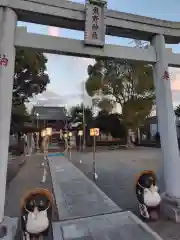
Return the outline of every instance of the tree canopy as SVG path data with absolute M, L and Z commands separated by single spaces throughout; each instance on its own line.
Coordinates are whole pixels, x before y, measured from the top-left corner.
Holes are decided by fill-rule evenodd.
M 174 110 L 176 116 L 179 117 L 180 117 L 180 105 L 179 105 L 175 108 L 175 112 Z
M 123 126 L 122 116 L 119 114 L 109 114 L 107 111 L 103 110 L 99 112 L 95 120 L 95 123 L 96 127 L 100 129 L 100 131 L 106 134 L 108 134 L 110 133 L 113 138 L 125 138 L 126 134 L 126 130 L 124 124 Z
M 26 49 L 27 50 L 19 49 L 19 47 L 16 51 L 14 81 L 12 97 L 12 104 L 11 125 L 14 128 L 18 129 L 18 126 L 22 126 L 24 122 L 30 119 L 28 114 L 26 110 L 25 102 L 26 102 L 34 95 L 41 93 L 45 90 L 47 85 L 50 81 L 47 73 L 46 72 L 46 68 L 47 58 L 41 53 Z
M 93 119 L 93 115 L 92 108 L 89 107 L 83 107 L 83 104 L 79 104 L 81 105 L 74 106 L 70 109 L 70 113 L 73 123 L 79 123 L 79 125 L 77 126 L 83 127 L 83 120 L 85 124 L 89 126 L 91 124 L 92 124 Z M 84 112 L 84 120 L 83 117 L 83 110 Z M 84 110 L 82 109 L 84 108 Z
M 97 92 L 101 91 L 103 97 L 100 106 L 103 109 L 106 105 L 106 109 L 112 109 L 115 103 L 120 105 L 122 112 L 123 119 L 127 126 L 133 129 L 138 127 L 145 119 L 151 112 L 154 102 L 155 97 L 153 80 L 152 67 L 141 63 L 131 63 L 123 62 L 117 59 L 110 60 L 108 59 L 96 59 L 95 65 L 89 65 L 88 70 L 88 74 L 89 76 L 86 82 L 86 89 L 89 95 L 90 96 L 94 96 Z
M 123 124 L 122 118 L 120 114 L 112 114 L 105 110 L 101 110 L 96 117 L 93 117 L 93 115 L 92 108 L 88 107 L 84 107 L 84 116 L 85 124 L 87 128 L 95 127 L 99 128 L 101 132 L 105 134 L 109 134 L 109 133 L 115 138 L 124 138 L 126 134 L 126 132 L 125 128 Z M 70 109 L 70 113 L 72 120 L 73 123 L 78 123 L 77 127 L 83 129 L 83 104 L 75 106 L 74 106 Z
M 46 67 L 47 59 L 43 53 L 41 53 L 26 49 L 27 50 L 21 49 L 17 49 L 16 51 L 15 66 L 14 81 L 13 90 L 13 105 L 16 105 L 21 104 L 28 100 L 29 98 L 33 97 L 33 95 L 41 93 L 45 90 L 47 85 L 50 81 L 47 73 L 46 72 Z
M 30 116 L 27 111 L 25 104 L 21 104 L 13 106 L 12 105 L 11 118 L 11 132 L 15 132 L 18 131 L 23 128 L 24 124 L 24 122 L 26 122 L 30 121 Z

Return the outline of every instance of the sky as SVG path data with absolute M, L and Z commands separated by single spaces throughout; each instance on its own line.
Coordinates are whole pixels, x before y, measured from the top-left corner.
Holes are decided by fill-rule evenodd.
M 87 78 L 87 68 L 89 64 L 93 64 L 94 60 L 90 59 L 66 56 L 58 55 L 46 54 L 47 58 L 48 58 L 47 69 L 51 82 L 47 87 L 47 91 L 41 95 L 34 98 L 30 106 L 38 103 L 42 105 L 54 105 L 58 104 L 68 106 L 82 102 L 83 84 Z M 119 11 L 152 17 L 160 19 L 176 21 L 180 21 L 180 15 L 179 11 L 180 7 L 180 0 L 174 0 L 170 1 L 164 0 L 116 0 L 108 0 L 108 8 Z M 66 29 L 52 27 L 50 26 L 45 26 L 29 23 L 18 22 L 18 25 L 27 27 L 28 32 L 50 35 L 60 37 L 64 37 L 83 40 L 84 36 L 83 32 Z M 173 104 L 176 105 L 180 104 L 180 69 L 170 68 L 171 84 L 173 96 Z M 106 43 L 120 45 L 131 46 L 133 40 L 123 38 L 106 36 Z M 173 48 L 173 52 L 180 53 L 180 45 L 167 45 Z M 85 104 L 89 105 L 91 101 L 86 94 L 85 99 Z M 74 0 L 74 2 L 84 3 L 86 0 Z

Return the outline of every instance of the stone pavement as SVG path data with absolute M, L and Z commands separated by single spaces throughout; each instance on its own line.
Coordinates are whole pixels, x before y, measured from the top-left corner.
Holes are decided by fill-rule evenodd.
M 130 212 L 118 212 L 120 213 L 115 213 L 84 218 L 73 220 L 62 222 L 57 222 L 53 224 L 54 240 L 156 240 L 162 240 L 156 233 L 151 231 L 151 229 L 134 215 Z
M 6 181 L 7 187 L 8 187 L 10 183 L 15 177 L 18 173 L 19 172 L 22 165 L 22 157 L 20 156 L 9 156 L 8 161 L 7 176 Z
M 25 157 L 26 159 L 25 164 L 22 166 L 20 170 L 10 183 L 6 191 L 6 195 L 5 214 L 6 217 L 5 218 L 4 224 L 8 223 L 8 235 L 3 239 L 6 240 L 10 240 L 14 239 L 14 236 L 19 229 L 17 226 L 18 218 L 20 214 L 20 200 L 25 193 L 32 189 L 40 187 L 48 189 L 49 191 L 53 193 L 53 189 L 52 185 L 51 176 L 49 171 L 49 167 L 48 170 L 47 179 L 45 183 L 41 183 L 41 181 L 43 169 L 41 165 L 43 158 L 42 154 L 33 154 L 33 155 L 29 157 Z M 53 216 L 52 214 L 53 221 L 57 221 L 58 219 L 58 215 L 56 206 L 54 203 L 53 210 Z M 52 231 L 50 231 L 50 233 L 47 239 L 50 240 L 52 239 Z M 15 238 L 15 239 L 19 240 L 20 239 L 19 232 Z
M 111 240 L 115 240 L 119 239 L 124 240 L 132 240 L 136 239 L 141 240 L 163 240 L 145 224 L 136 217 L 130 212 L 122 212 L 122 209 L 115 204 L 91 181 L 70 162 L 64 157 L 49 157 L 49 163 L 52 179 L 58 212 L 59 214 L 59 222 L 53 223 L 53 239 L 56 240 L 96 240 L 106 239 Z
M 157 174 L 158 180 L 158 184 L 162 193 L 164 191 L 163 168 L 163 164 L 161 150 L 156 148 L 149 148 L 137 147 L 139 148 L 124 150 L 116 150 L 110 151 L 108 150 L 100 152 L 98 151 L 96 155 L 96 171 L 99 177 L 95 184 L 106 194 L 107 194 L 109 198 L 124 210 L 129 210 L 139 216 L 139 212 L 134 187 L 136 176 L 139 172 L 145 169 L 150 169 L 154 170 Z M 155 231 L 165 240 L 180 240 L 180 233 L 179 224 L 176 224 L 171 221 L 169 221 L 162 216 L 160 220 L 161 221 L 148 223 L 149 226 Z M 72 152 L 72 163 L 78 167 L 90 179 L 92 179 L 92 153 L 80 153 Z M 79 161 L 82 160 L 82 163 Z
M 47 181 L 44 183 L 40 183 L 41 181 L 42 174 L 43 168 L 41 167 L 41 163 L 43 159 L 43 155 L 35 155 L 35 154 L 30 157 L 26 157 L 26 162 L 22 167 L 16 176 L 11 182 L 6 192 L 6 194 L 5 215 L 11 217 L 18 217 L 20 213 L 20 200 L 25 193 L 34 188 L 42 187 L 47 189 L 51 192 L 53 192 L 53 190 L 51 178 L 50 174 L 48 171 L 47 177 Z M 55 206 L 54 205 L 53 212 L 53 220 L 57 220 L 57 210 Z
M 119 206 L 124 210 L 129 210 L 135 213 L 139 213 L 135 191 L 135 187 L 136 175 L 145 169 L 150 169 L 154 170 L 157 174 L 158 178 L 158 184 L 162 192 L 164 189 L 164 185 L 162 167 L 162 161 L 160 149 L 142 148 L 141 147 L 136 149 L 113 150 L 109 150 L 101 152 L 96 152 L 96 171 L 99 177 L 97 181 L 96 180 L 96 185 L 106 194 Z M 92 164 L 93 162 L 92 157 L 92 153 L 80 153 L 72 152 L 72 163 L 80 169 L 87 176 L 92 180 Z M 82 163 L 79 163 L 81 159 Z
M 145 224 L 136 217 L 130 212 L 122 212 L 122 209 L 114 203 L 91 181 L 70 162 L 64 156 L 59 156 L 49 157 L 50 172 L 48 172 L 48 178 L 46 183 L 42 184 L 40 182 L 42 174 L 42 169 L 40 166 L 42 159 L 42 155 L 34 155 L 27 160 L 25 165 L 21 169 L 21 170 L 11 183 L 7 191 L 6 198 L 5 215 L 15 217 L 9 220 L 5 218 L 9 222 L 15 221 L 19 215 L 20 211 L 19 206 L 19 200 L 26 191 L 36 187 L 44 187 L 53 192 L 56 200 L 57 208 L 54 205 L 53 214 L 53 221 L 52 225 L 53 229 L 53 239 L 56 240 L 100 240 L 102 239 L 115 240 L 119 239 L 124 240 L 132 240 L 136 239 L 141 240 L 163 240 Z M 4 240 L 10 240 L 11 238 L 9 234 Z M 14 232 L 15 224 L 14 222 L 11 232 Z M 51 233 L 47 239 L 52 239 Z M 53 183 L 53 189 L 52 189 L 52 181 Z
M 62 156 L 63 157 L 49 157 L 49 165 L 51 173 L 56 203 L 59 215 L 59 220 L 67 220 L 71 219 L 88 217 L 103 214 L 122 211 L 116 204 L 115 204 L 91 181 L 81 172 L 69 162 L 66 158 Z

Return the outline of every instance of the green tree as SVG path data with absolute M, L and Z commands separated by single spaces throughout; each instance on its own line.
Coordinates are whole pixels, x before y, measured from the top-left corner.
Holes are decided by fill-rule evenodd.
M 44 54 L 33 51 L 28 49 L 24 50 L 17 48 L 16 53 L 15 66 L 14 81 L 12 97 L 12 107 L 11 122 L 11 126 L 17 126 L 14 128 L 19 129 L 24 122 L 29 120 L 29 117 L 27 113 L 25 103 L 32 97 L 46 90 L 46 86 L 50 81 L 47 73 L 46 72 L 46 67 L 47 59 Z
M 30 117 L 27 111 L 25 104 L 22 104 L 18 105 L 12 106 L 11 119 L 11 132 L 17 132 L 21 131 L 21 130 L 24 126 L 24 122 L 28 122 L 30 119 Z
M 86 82 L 86 89 L 89 95 L 93 96 L 99 91 L 103 94 L 103 105 L 110 109 L 114 107 L 114 103 L 120 104 L 122 111 L 122 116 L 127 129 L 131 128 L 133 130 L 137 129 L 139 125 L 143 124 L 143 123 L 146 118 L 151 112 L 152 108 L 154 104 L 155 97 L 153 80 L 152 67 L 149 65 L 145 65 L 141 63 L 129 63 L 121 61 L 117 59 L 111 60 L 108 59 L 104 60 L 96 59 L 95 64 L 88 67 L 88 74 L 89 76 Z
M 83 107 L 83 104 L 79 104 L 81 105 L 74 106 L 70 109 L 70 113 L 72 120 L 73 123 L 79 123 L 78 127 L 81 127 L 83 130 L 83 124 L 87 125 L 85 126 L 90 126 L 92 123 L 93 119 L 93 115 L 92 108 L 88 107 Z M 83 115 L 84 113 L 84 117 Z
M 116 113 L 114 114 L 109 113 L 105 110 L 103 110 L 99 112 L 95 120 L 95 124 L 100 130 L 102 132 L 106 134 L 111 134 L 113 138 L 125 138 L 126 134 L 126 130 L 122 120 L 122 116 L 121 115 Z
M 34 95 L 41 93 L 46 90 L 46 86 L 50 81 L 47 73 L 46 72 L 46 67 L 47 59 L 44 55 L 43 53 L 39 53 L 31 50 L 25 49 L 27 50 L 18 49 L 16 50 L 15 69 L 14 77 L 13 94 L 13 105 L 17 105 L 22 104 Z
M 179 105 L 175 108 L 175 112 L 174 110 L 176 116 L 179 117 L 180 117 L 180 105 Z

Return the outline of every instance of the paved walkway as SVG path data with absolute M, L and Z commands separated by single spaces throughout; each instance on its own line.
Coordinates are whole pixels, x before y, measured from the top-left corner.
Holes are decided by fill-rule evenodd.
M 7 183 L 7 187 L 8 187 L 10 183 L 16 176 L 20 170 L 20 169 L 22 166 L 22 157 L 20 156 L 9 156 L 8 161 L 7 176 L 7 180 L 6 178 Z
M 109 214 L 85 218 L 62 222 L 53 223 L 53 232 L 54 236 L 53 240 L 162 240 L 156 233 L 151 231 L 151 229 L 134 215 L 130 212 L 121 212 L 117 213 Z
M 8 228 L 8 235 L 3 240 L 13 240 L 16 233 L 17 227 L 18 218 L 20 214 L 20 200 L 23 195 L 28 191 L 34 188 L 41 187 L 45 188 L 52 192 L 53 192 L 52 184 L 49 169 L 48 170 L 48 174 L 46 183 L 41 184 L 40 181 L 42 176 L 42 172 L 41 163 L 43 159 L 43 155 L 33 155 L 29 157 L 25 157 L 26 160 L 20 169 L 18 164 L 22 162 L 22 158 L 18 158 L 9 160 L 8 165 L 8 172 L 9 176 L 7 176 L 7 180 L 8 186 L 6 190 L 5 217 L 3 224 L 7 224 Z M 53 209 L 53 220 L 58 220 L 57 215 L 57 210 L 54 204 Z M 47 239 L 49 240 L 52 239 L 50 234 Z M 15 239 L 19 240 L 20 238 L 18 235 Z
M 164 190 L 163 171 L 163 166 L 162 155 L 161 150 L 156 148 L 148 148 L 138 147 L 134 149 L 115 150 L 111 151 L 108 150 L 96 153 L 96 171 L 99 177 L 96 183 L 99 188 L 112 199 L 113 203 L 114 202 L 124 210 L 128 210 L 134 213 L 139 217 L 139 212 L 135 190 L 134 186 L 136 178 L 136 174 L 145 169 L 152 169 L 157 173 L 158 183 L 161 192 L 165 191 Z M 165 240 L 180 240 L 180 231 L 179 227 L 180 225 L 168 220 L 162 216 L 159 222 L 151 222 L 147 224 L 155 231 Z M 72 162 L 83 172 L 91 179 L 92 177 L 92 153 L 78 153 L 72 152 Z M 80 159 L 82 161 L 80 164 Z
M 30 190 L 35 188 L 42 187 L 47 189 L 52 192 L 53 192 L 52 184 L 51 179 L 50 173 L 48 171 L 47 177 L 47 181 L 44 183 L 40 183 L 41 181 L 43 168 L 41 166 L 42 161 L 44 156 L 40 155 L 35 155 L 35 154 L 30 157 L 26 157 L 26 162 L 22 167 L 19 172 L 14 179 L 10 183 L 6 192 L 6 200 L 5 211 L 5 215 L 11 217 L 18 217 L 20 213 L 20 200 L 23 195 Z M 57 220 L 57 212 L 55 207 L 53 210 L 53 220 Z
M 80 171 L 71 163 L 64 157 L 49 157 L 49 163 L 52 179 L 55 197 L 58 211 L 59 215 L 59 220 L 67 220 L 71 219 L 88 217 L 103 214 L 121 211 L 121 209 L 115 204 L 91 181 Z
M 21 170 L 10 184 L 6 196 L 5 214 L 12 217 L 18 217 L 20 212 L 19 205 L 19 200 L 26 191 L 36 187 L 43 187 L 53 191 L 54 187 L 54 195 L 56 200 L 57 208 L 54 205 L 53 216 L 53 221 L 52 225 L 53 229 L 53 239 L 56 240 L 99 240 L 103 239 L 111 240 L 115 240 L 119 239 L 124 240 L 132 240 L 136 239 L 141 240 L 163 240 L 145 224 L 136 217 L 130 212 L 122 212 L 122 209 L 110 200 L 100 189 L 69 161 L 64 156 L 56 157 L 58 156 L 49 157 L 50 173 L 49 171 L 47 181 L 45 184 L 41 184 L 42 169 L 40 166 L 42 160 L 42 156 L 38 155 L 34 155 L 28 158 L 25 165 L 21 169 Z M 48 240 L 52 239 L 49 235 Z M 58 214 L 60 220 L 58 222 Z M 9 240 L 13 238 L 5 238 Z M 16 219 L 15 218 L 10 220 L 12 221 Z
M 164 189 L 163 174 L 163 170 L 161 154 L 160 149 L 146 148 L 139 147 L 136 149 L 108 150 L 101 152 L 96 152 L 96 171 L 99 177 L 96 183 L 99 188 L 109 196 L 109 198 L 124 210 L 128 210 L 133 211 L 133 213 L 139 214 L 139 210 L 136 196 L 135 191 L 135 187 L 136 175 L 140 173 L 143 169 L 150 169 L 154 170 L 157 174 L 158 180 L 158 185 L 162 193 Z M 93 157 L 92 153 L 78 153 L 74 151 L 72 154 L 72 161 L 88 178 L 92 179 L 92 171 Z M 80 159 L 82 161 L 80 164 Z
M 53 232 L 54 240 L 99 240 L 103 239 L 111 240 L 115 240 L 119 239 L 124 240 L 132 240 L 136 239 L 141 240 L 163 240 L 145 224 L 136 217 L 135 215 L 130 212 L 122 212 L 122 209 L 115 204 L 91 181 L 70 162 L 64 157 L 50 157 L 49 162 L 56 201 L 60 222 L 53 223 Z

